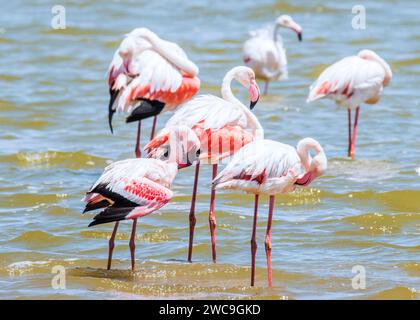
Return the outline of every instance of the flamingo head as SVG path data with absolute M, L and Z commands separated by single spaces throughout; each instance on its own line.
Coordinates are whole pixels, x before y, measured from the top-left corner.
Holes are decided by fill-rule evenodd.
M 302 41 L 302 27 L 298 24 L 288 15 L 282 15 L 276 19 L 276 26 L 288 28 L 292 30 L 297 34 L 299 42 L 300 41 Z
M 314 180 L 318 177 L 323 175 L 327 169 L 327 158 L 323 149 L 321 145 L 315 140 L 311 138 L 306 138 L 301 140 L 298 144 L 297 148 L 297 152 L 301 160 L 302 165 L 305 171 L 306 172 L 296 180 L 295 184 L 302 186 L 307 186 Z M 309 151 L 314 151 L 315 154 L 313 158 L 312 158 Z
M 162 131 L 143 148 L 148 151 L 149 157 L 155 158 L 164 161 L 177 163 L 179 169 L 191 166 L 193 162 L 199 158 L 200 154 L 200 141 L 193 130 L 186 126 L 174 126 L 176 127 L 165 128 L 161 130 Z
M 364 49 L 365 50 L 361 50 L 358 54 L 358 58 L 359 57 L 366 60 L 374 61 L 380 64 L 384 70 L 385 72 L 384 86 L 388 86 L 390 82 L 392 77 L 392 71 L 388 63 L 376 53 L 372 50 Z
M 234 78 L 249 91 L 250 103 L 250 109 L 252 110 L 258 101 L 260 96 L 260 90 L 255 78 L 255 74 L 253 70 L 251 68 L 243 66 L 240 66 L 233 69 L 234 73 Z

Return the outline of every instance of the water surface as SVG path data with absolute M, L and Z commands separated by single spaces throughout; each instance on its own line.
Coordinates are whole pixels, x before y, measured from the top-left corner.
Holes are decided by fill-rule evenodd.
M 0 298 L 26 299 L 181 298 L 360 299 L 365 298 L 418 299 L 420 286 L 420 178 L 419 104 L 420 46 L 419 6 L 414 1 L 366 1 L 367 30 L 352 30 L 351 4 L 332 1 L 108 1 L 76 1 L 66 5 L 67 30 L 51 29 L 51 9 L 55 2 L 18 0 L 4 3 L 0 20 L 0 61 Z M 194 264 L 186 263 L 189 204 L 194 168 L 187 168 L 176 177 L 173 201 L 163 209 L 139 221 L 137 240 L 137 273 L 130 272 L 128 244 L 131 224 L 123 221 L 118 237 L 113 270 L 106 272 L 107 240 L 112 230 L 111 224 L 87 229 L 92 214 L 81 215 L 83 194 L 98 177 L 109 162 L 134 156 L 135 124 L 126 125 L 122 116 L 115 118 L 115 134 L 111 135 L 107 126 L 107 103 L 106 70 L 114 51 L 123 35 L 135 27 L 147 26 L 163 37 L 181 45 L 200 68 L 201 92 L 218 94 L 221 80 L 228 69 L 241 63 L 241 47 L 248 31 L 271 22 L 282 13 L 290 14 L 304 29 L 304 41 L 299 44 L 294 34 L 284 31 L 283 36 L 288 55 L 290 80 L 270 84 L 270 95 L 263 96 L 254 111 L 264 126 L 267 137 L 293 145 L 306 136 L 315 137 L 324 146 L 329 159 L 328 173 L 305 190 L 277 198 L 272 232 L 274 288 L 267 288 L 265 264 L 264 241 L 268 199 L 262 198 L 258 226 L 257 280 L 255 289 L 249 287 L 250 243 L 253 203 L 252 196 L 225 192 L 217 196 L 217 218 L 218 264 L 212 265 L 208 223 L 210 169 L 203 168 L 200 183 L 194 255 Z M 347 55 L 355 54 L 362 48 L 374 49 L 389 62 L 395 77 L 378 105 L 362 107 L 358 136 L 356 162 L 345 159 L 347 113 L 328 100 L 306 105 L 307 88 L 324 67 Z M 52 267 L 63 265 L 67 272 L 66 291 L 51 288 Z M 362 265 L 366 271 L 366 290 L 352 289 L 352 267 Z M 242 100 L 247 99 L 246 93 L 237 86 L 235 91 Z M 161 127 L 169 116 L 164 114 L 158 121 Z

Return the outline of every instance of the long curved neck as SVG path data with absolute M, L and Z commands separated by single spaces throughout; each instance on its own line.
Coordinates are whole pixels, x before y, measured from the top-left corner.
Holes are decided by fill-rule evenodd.
M 149 34 L 144 36 L 152 45 L 153 49 L 181 70 L 193 77 L 197 76 L 199 71 L 197 66 L 189 60 L 181 56 L 174 51 L 176 50 L 170 50 L 164 45 L 162 40 L 153 34 Z
M 302 165 L 305 169 L 306 172 L 311 171 L 315 168 L 312 168 L 313 160 L 311 156 L 310 155 L 310 151 L 313 150 L 315 154 L 313 158 L 320 158 L 320 164 L 324 166 L 324 159 L 326 159 L 325 154 L 322 148 L 318 142 L 311 138 L 305 138 L 299 142 L 297 148 L 297 152 L 301 160 Z
M 248 124 L 254 132 L 254 136 L 256 140 L 264 139 L 264 132 L 263 128 L 254 114 L 240 101 L 234 96 L 231 87 L 231 83 L 235 76 L 234 71 L 230 70 L 225 76 L 222 83 L 221 92 L 222 98 L 227 101 L 232 102 L 230 103 L 239 106 L 246 116 Z
M 281 27 L 279 24 L 275 24 L 273 28 L 273 40 L 276 44 L 278 40 L 278 34 Z

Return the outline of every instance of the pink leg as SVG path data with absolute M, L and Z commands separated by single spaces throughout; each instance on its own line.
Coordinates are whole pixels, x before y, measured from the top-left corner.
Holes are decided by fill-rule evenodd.
M 157 121 L 157 115 L 155 115 L 153 120 L 153 124 L 152 126 L 150 140 L 152 140 L 154 138 L 156 125 Z
M 138 121 L 137 135 L 135 151 L 136 158 L 140 158 L 141 157 L 140 144 L 141 125 L 141 121 L 142 120 Z
M 351 124 L 352 120 L 351 113 L 351 109 L 346 110 L 348 111 L 348 157 L 350 157 L 352 141 L 352 133 Z
M 216 190 L 212 189 L 211 194 L 210 204 L 209 217 L 209 223 L 211 235 L 212 249 L 212 255 L 213 263 L 216 263 L 216 239 L 215 235 L 216 223 L 216 219 L 214 211 L 215 205 L 215 191 Z M 212 180 L 216 177 L 218 165 L 213 163 L 213 167 Z
M 114 246 L 115 248 L 115 238 L 116 234 L 119 224 L 119 222 L 116 222 L 111 236 L 109 240 L 109 252 L 108 259 L 107 270 L 110 270 L 111 268 L 112 257 Z
M 135 243 L 136 229 L 137 219 L 133 219 L 133 222 L 131 235 L 129 244 L 131 256 L 131 260 L 132 270 L 134 273 L 135 269 Z
M 255 197 L 254 215 L 253 222 L 253 226 L 251 242 L 251 251 L 252 259 L 251 280 L 251 286 L 254 286 L 255 280 L 255 262 L 257 249 L 256 234 L 257 219 L 259 194 L 256 194 Z
M 273 212 L 275 201 L 275 197 L 274 195 L 270 195 L 269 204 L 269 209 L 267 225 L 265 244 L 265 248 L 267 260 L 268 276 L 268 283 L 269 287 L 272 287 L 272 277 L 271 256 L 271 240 L 270 242 L 271 232 L 272 220 Z
M 355 157 L 355 149 L 356 137 L 359 114 L 360 109 L 359 105 L 356 109 L 356 113 L 355 118 L 353 130 L 352 140 L 350 152 L 350 156 L 354 161 Z
M 138 125 L 137 128 L 137 134 L 136 147 L 135 151 L 136 155 L 136 158 L 140 158 L 141 156 L 140 145 L 140 141 L 141 125 L 141 120 L 140 120 Z
M 193 243 L 195 224 L 196 226 L 195 207 L 196 197 L 198 181 L 200 165 L 200 161 L 197 161 L 196 166 L 194 182 L 192 197 L 190 212 L 189 217 L 189 239 L 188 258 L 188 262 L 192 262 L 192 255 Z

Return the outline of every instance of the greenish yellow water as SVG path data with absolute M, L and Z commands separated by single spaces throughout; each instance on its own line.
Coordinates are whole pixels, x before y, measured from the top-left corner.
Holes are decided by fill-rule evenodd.
M 0 257 L 0 298 L 25 299 L 197 298 L 268 299 L 419 299 L 420 281 L 420 176 L 419 104 L 420 46 L 419 6 L 414 1 L 364 1 L 367 12 L 367 30 L 352 30 L 351 4 L 332 1 L 187 1 L 103 1 L 76 2 L 66 5 L 67 30 L 53 30 L 50 26 L 52 1 L 19 1 L 3 3 L 0 27 L 6 29 L 0 36 Z M 281 13 L 291 14 L 304 28 L 304 42 L 298 43 L 295 35 L 285 31 L 283 36 L 288 55 L 290 80 L 270 84 L 270 95 L 262 97 L 255 110 L 269 138 L 295 145 L 300 138 L 311 135 L 323 144 L 329 159 L 328 173 L 305 190 L 277 198 L 272 235 L 274 288 L 267 288 L 264 251 L 267 199 L 262 198 L 258 226 L 257 280 L 255 288 L 249 287 L 250 243 L 253 203 L 252 196 L 225 192 L 217 195 L 217 218 L 218 264 L 212 265 L 208 224 L 208 212 L 210 169 L 204 167 L 200 180 L 194 263 L 186 263 L 189 204 L 194 168 L 184 169 L 174 183 L 175 198 L 165 208 L 139 221 L 137 240 L 137 273 L 130 272 L 128 244 L 131 223 L 122 223 L 115 250 L 113 270 L 106 272 L 107 240 L 112 229 L 111 224 L 87 229 L 91 214 L 81 215 L 83 194 L 108 162 L 132 157 L 136 125 L 125 125 L 122 116 L 116 119 L 114 136 L 109 133 L 106 114 L 108 96 L 105 77 L 109 61 L 123 34 L 138 26 L 148 26 L 163 37 L 179 43 L 200 67 L 201 92 L 217 94 L 222 77 L 228 69 L 241 63 L 241 46 L 249 31 L 272 21 Z M 356 162 L 345 159 L 347 114 L 328 101 L 307 105 L 305 101 L 309 85 L 324 67 L 344 56 L 354 54 L 362 48 L 374 49 L 389 62 L 394 72 L 394 79 L 377 106 L 362 106 Z M 62 265 L 66 271 L 66 290 L 56 290 L 51 286 L 53 266 Z M 366 272 L 366 288 L 358 291 L 352 287 L 352 267 L 362 265 Z M 158 120 L 161 127 L 169 115 L 164 115 Z M 238 88 L 237 93 L 245 101 L 246 94 Z

